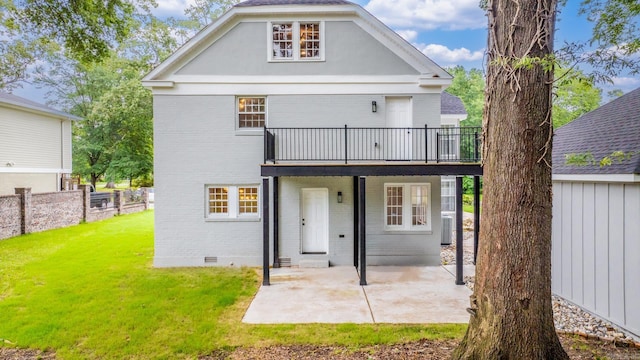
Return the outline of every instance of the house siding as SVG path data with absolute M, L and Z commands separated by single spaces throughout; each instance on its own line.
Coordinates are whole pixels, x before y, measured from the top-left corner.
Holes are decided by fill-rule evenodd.
M 26 187 L 31 188 L 33 193 L 53 192 L 59 190 L 58 185 L 58 173 L 0 173 L 0 195 L 9 195 L 15 193 L 15 188 L 19 188 Z
M 29 187 L 35 192 L 52 192 L 60 190 L 59 177 L 66 169 L 69 173 L 72 167 L 71 142 L 71 121 L 56 118 L 13 108 L 0 106 L 0 162 L 0 194 L 13 194 L 16 187 Z M 12 166 L 6 166 L 10 161 Z
M 3 160 L 14 162 L 13 168 L 28 168 L 61 169 L 62 141 L 61 120 L 33 113 L 10 108 L 0 107 L 0 151 Z
M 243 22 L 238 24 L 175 73 L 179 75 L 255 75 L 263 76 L 324 75 L 418 75 L 417 71 L 352 21 L 325 21 L 325 61 L 277 62 L 268 62 L 267 35 L 267 20 L 255 22 Z M 287 18 L 292 21 L 300 18 Z M 244 54 L 240 58 L 237 54 Z
M 554 196 L 552 262 L 552 286 L 553 292 L 602 317 L 640 337 L 640 311 L 635 305 L 640 303 L 640 283 L 637 276 L 640 272 L 640 263 L 636 260 L 640 255 L 640 190 L 640 183 L 599 183 L 555 181 L 553 186 Z
M 240 184 L 260 184 L 260 166 L 263 156 L 262 136 L 236 136 L 235 123 L 235 96 L 162 96 L 154 101 L 155 197 L 155 266 L 205 266 L 204 257 L 218 257 L 218 265 L 228 265 L 232 263 L 255 266 L 261 264 L 262 252 L 259 240 L 262 236 L 262 226 L 260 222 L 220 221 L 207 221 L 205 212 L 206 196 L 206 185 L 219 184 L 229 185 Z
M 420 265 L 435 266 L 440 265 L 440 243 L 441 239 L 440 216 L 440 177 L 421 177 L 367 177 L 367 260 L 369 265 Z M 384 183 L 431 183 L 431 216 L 432 226 L 430 231 L 410 232 L 386 231 L 384 227 L 385 222 Z
M 218 257 L 217 265 L 238 264 L 256 266 L 262 263 L 262 225 L 260 221 L 208 221 L 205 217 L 206 185 L 261 184 L 260 165 L 263 161 L 263 147 L 262 136 L 246 136 L 236 129 L 235 96 L 156 96 L 154 103 L 154 122 L 156 209 L 155 266 L 205 266 L 204 257 Z M 332 95 L 312 96 L 268 96 L 268 126 L 345 126 L 384 126 L 384 110 L 372 113 L 370 108 L 371 96 L 359 95 Z M 370 250 L 372 264 L 396 263 L 439 264 L 440 221 L 437 210 L 433 210 L 432 240 L 425 240 L 425 234 L 397 234 L 392 236 L 379 229 L 382 214 L 383 182 L 431 182 L 432 210 L 440 207 L 440 178 L 418 178 L 406 177 L 397 179 L 369 178 L 368 199 L 371 203 L 368 226 L 371 230 Z M 282 244 L 287 253 L 282 252 L 280 256 L 298 259 L 294 251 L 299 251 L 299 230 L 298 226 L 299 192 L 300 187 L 328 187 L 332 195 L 341 190 L 345 195 L 351 193 L 350 178 L 340 178 L 336 182 L 320 179 L 302 181 L 285 179 L 281 183 L 281 198 Z M 353 242 L 352 217 L 332 210 L 331 245 L 330 261 L 339 265 L 352 263 Z M 419 94 L 412 97 L 416 124 L 434 126 L 439 122 L 439 94 Z M 388 244 L 391 237 L 401 240 L 392 246 Z M 373 97 L 384 102 L 384 96 Z M 396 253 L 390 253 L 391 249 L 401 249 Z M 348 203 L 344 202 L 340 207 L 344 209 Z M 330 206 L 336 206 L 330 197 Z
M 435 266 L 440 264 L 440 212 L 432 210 L 440 208 L 439 177 L 366 177 L 367 259 L 369 265 L 431 265 Z M 280 234 L 279 241 L 281 258 L 290 258 L 293 265 L 297 265 L 301 259 L 317 259 L 328 260 L 331 265 L 353 265 L 353 249 L 354 239 L 353 206 L 354 202 L 353 181 L 351 177 L 281 177 L 280 182 Z M 413 232 L 385 231 L 384 226 L 384 183 L 431 183 L 432 231 Z M 301 194 L 303 188 L 327 188 L 329 195 L 329 252 L 325 255 L 309 254 L 301 254 Z M 343 193 L 343 203 L 337 203 L 337 191 Z

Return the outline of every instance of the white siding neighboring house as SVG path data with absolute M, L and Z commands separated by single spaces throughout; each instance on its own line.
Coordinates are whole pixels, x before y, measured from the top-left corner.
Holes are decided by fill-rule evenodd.
M 0 195 L 14 194 L 14 189 L 20 187 L 31 188 L 33 193 L 60 191 L 65 183 L 62 179 L 70 175 L 72 171 L 72 140 L 71 135 L 72 121 L 80 119 L 74 116 L 17 96 L 0 92 Z
M 142 80 L 154 93 L 155 201 L 155 266 L 209 266 L 246 265 L 253 266 L 356 265 L 366 260 L 371 264 L 440 265 L 440 175 L 482 175 L 478 159 L 438 158 L 437 131 L 443 120 L 457 114 L 441 114 L 441 92 L 452 82 L 449 74 L 358 5 L 343 0 L 249 0 L 237 5 L 199 33 Z M 366 240 L 366 257 L 360 256 Z
M 640 88 L 629 93 L 589 113 L 558 129 L 554 138 L 553 161 L 553 203 L 552 288 L 554 293 L 615 324 L 635 335 L 636 339 L 640 337 L 640 216 Z M 596 163 L 583 166 L 567 165 L 564 158 L 568 154 L 583 154 L 590 153 Z M 622 152 L 631 156 L 621 161 L 613 160 L 611 165 L 600 166 L 599 160 L 615 152 Z

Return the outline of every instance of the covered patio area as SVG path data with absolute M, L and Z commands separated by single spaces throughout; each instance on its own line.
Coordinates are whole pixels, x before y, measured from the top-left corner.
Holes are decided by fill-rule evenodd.
M 243 322 L 257 324 L 296 323 L 408 323 L 412 324 L 433 323 L 467 323 L 469 319 L 466 309 L 469 305 L 470 290 L 465 286 L 458 286 L 453 282 L 454 275 L 442 266 L 419 267 L 415 266 L 370 266 L 367 271 L 367 286 L 359 286 L 359 274 L 356 268 L 347 266 L 325 268 L 278 268 L 272 270 L 270 287 L 262 285 L 244 316 Z

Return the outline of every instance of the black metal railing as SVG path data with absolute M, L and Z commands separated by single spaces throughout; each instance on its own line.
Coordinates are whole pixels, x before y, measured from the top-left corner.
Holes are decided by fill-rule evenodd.
M 264 162 L 299 161 L 351 162 L 374 161 L 413 161 L 436 162 L 480 162 L 480 135 L 482 130 L 478 127 L 410 128 L 368 128 L 350 127 L 346 125 L 342 128 L 264 128 Z

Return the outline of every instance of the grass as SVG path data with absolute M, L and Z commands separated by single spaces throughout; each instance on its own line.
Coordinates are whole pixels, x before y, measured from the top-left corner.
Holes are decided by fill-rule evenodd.
M 96 191 L 101 192 L 113 192 L 116 190 L 126 190 L 131 188 L 129 184 L 130 184 L 128 180 L 125 181 L 116 183 L 115 184 L 115 188 L 106 188 L 107 182 L 97 182 L 96 185 Z
M 116 217 L 108 220 L 8 239 L 0 242 L 0 346 L 5 339 L 5 345 L 54 350 L 60 359 L 161 359 L 190 358 L 240 346 L 262 346 L 282 344 L 334 344 L 356 349 L 364 346 L 404 342 L 424 338 L 434 339 L 461 338 L 467 325 L 440 325 L 418 326 L 368 324 L 258 325 L 242 324 L 241 319 L 259 285 L 259 278 L 254 268 L 196 268 L 152 269 L 153 243 L 153 212 L 148 212 Z
M 475 212 L 473 202 L 474 204 L 473 194 L 463 194 L 463 210 L 464 212 L 473 213 Z M 480 199 L 482 202 L 482 196 L 481 194 Z

